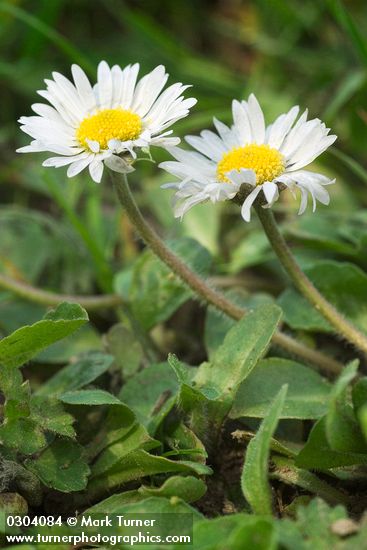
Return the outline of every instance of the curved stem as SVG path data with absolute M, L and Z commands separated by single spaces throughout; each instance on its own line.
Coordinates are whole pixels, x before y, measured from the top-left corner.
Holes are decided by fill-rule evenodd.
M 89 311 L 107 308 L 114 308 L 122 305 L 123 301 L 119 295 L 109 294 L 98 296 L 84 296 L 59 294 L 39 289 L 25 283 L 13 279 L 0 273 L 0 287 L 10 291 L 22 298 L 45 306 L 56 305 L 63 301 L 76 302 Z
M 334 328 L 338 334 L 361 350 L 367 354 L 367 337 L 348 321 L 342 315 L 317 289 L 301 269 L 297 263 L 291 251 L 279 230 L 273 214 L 270 209 L 264 209 L 259 203 L 255 204 L 256 211 L 271 245 L 277 255 L 279 260 L 295 286 L 305 297 L 324 317 Z
M 150 225 L 146 222 L 139 209 L 130 190 L 126 175 L 123 179 L 111 172 L 113 180 L 120 203 L 140 236 L 156 255 L 202 299 L 235 320 L 240 320 L 247 311 L 243 308 L 239 307 L 231 302 L 224 296 L 212 288 L 201 278 L 197 275 L 168 248 Z M 328 373 L 339 373 L 343 368 L 341 364 L 319 352 L 311 349 L 296 341 L 278 330 L 273 337 L 273 342 L 291 353 L 318 367 Z

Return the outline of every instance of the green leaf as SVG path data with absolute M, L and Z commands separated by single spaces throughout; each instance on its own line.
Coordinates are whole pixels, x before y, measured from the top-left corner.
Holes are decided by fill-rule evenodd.
M 271 518 L 252 517 L 246 524 L 241 526 L 239 530 L 231 535 L 228 540 L 228 544 L 231 550 L 241 550 L 244 548 L 257 548 L 260 550 L 277 550 L 278 546 L 277 541 L 277 536 L 274 524 Z
M 91 478 L 97 477 L 103 475 L 114 467 L 126 457 L 130 453 L 138 449 L 149 450 L 161 445 L 161 443 L 151 438 L 144 427 L 139 424 L 135 424 L 127 434 L 105 449 L 101 453 L 97 458 L 92 467 L 91 472 Z
M 359 425 L 357 422 L 352 406 L 347 400 L 347 386 L 356 375 L 359 363 L 357 360 L 348 365 L 339 377 L 333 388 L 329 404 L 329 409 L 326 415 L 325 425 L 326 437 L 331 449 L 336 451 L 356 453 L 367 453 L 367 447 L 365 442 Z
M 41 427 L 44 431 L 48 431 L 60 435 L 68 437 L 75 437 L 75 431 L 73 427 L 74 420 L 73 416 L 65 412 L 61 404 L 53 399 L 47 398 L 40 396 L 32 396 L 30 404 L 31 404 L 31 411 L 32 419 L 36 421 L 37 425 Z
M 7 335 L 12 332 L 23 326 L 35 323 L 45 315 L 46 308 L 43 306 L 22 300 L 6 292 L 0 292 L 0 326 L 2 331 Z
M 352 391 L 352 395 L 354 410 L 364 437 L 364 438 L 367 443 L 367 377 L 364 377 L 356 382 L 354 386 Z
M 133 518 L 135 514 L 145 514 L 148 516 L 152 514 L 168 514 L 171 521 L 177 526 L 176 521 L 179 523 L 181 514 L 189 514 L 192 518 L 194 522 L 203 518 L 202 514 L 179 498 L 175 499 L 169 499 L 156 496 L 152 496 L 139 502 L 126 504 L 122 506 L 119 512 L 122 512 L 126 514 L 131 514 Z
M 231 418 L 249 417 L 262 418 L 266 415 L 271 402 L 284 384 L 288 385 L 287 395 L 280 418 L 316 419 L 326 413 L 331 385 L 315 371 L 294 361 L 278 358 L 268 358 L 259 362 L 238 389 L 234 403 L 230 413 Z
M 232 319 L 224 315 L 219 311 L 213 308 L 208 308 L 206 313 L 205 330 L 205 344 L 208 354 L 210 360 L 213 357 L 216 351 L 222 344 L 226 335 L 236 322 Z M 257 309 L 260 305 L 274 303 L 274 298 L 268 294 L 262 293 L 254 293 L 248 294 L 245 290 L 231 290 L 225 293 L 226 297 L 231 301 L 249 310 Z
M 284 314 L 284 320 L 290 327 L 296 330 L 303 330 L 328 333 L 334 330 L 327 320 L 309 303 L 307 299 L 292 288 L 288 288 L 278 298 L 277 302 L 282 309 Z
M 350 263 L 343 263 L 331 260 L 317 261 L 304 270 L 306 274 L 320 291 L 336 308 L 365 333 L 367 333 L 367 274 L 355 265 Z M 287 323 L 293 328 L 309 330 L 318 330 L 331 332 L 332 330 L 319 314 L 311 311 L 312 307 L 307 304 L 304 298 L 294 291 L 287 291 L 280 300 Z M 344 292 L 347 287 L 348 292 Z
M 145 425 L 149 432 L 153 434 L 159 424 L 173 407 L 179 386 L 177 380 L 168 363 L 161 363 L 152 365 L 138 373 L 124 384 L 119 395 L 122 401 L 128 405 L 135 413 L 138 421 Z
M 42 429 L 34 419 L 30 418 L 15 418 L 17 419 L 7 421 L 7 422 L 0 426 L 0 443 L 6 447 L 17 450 L 19 452 L 26 455 L 30 455 L 38 452 L 47 445 L 47 439 Z
M 102 350 L 102 341 L 99 333 L 92 325 L 84 325 L 74 333 L 69 335 L 66 339 L 58 341 L 45 349 L 39 354 L 36 357 L 37 363 L 63 365 L 75 359 L 75 357 L 85 354 L 92 350 L 97 352 Z
M 83 512 L 85 515 L 96 514 L 114 514 L 121 510 L 122 507 L 126 504 L 140 501 L 144 497 L 139 496 L 138 490 L 133 490 L 129 491 L 125 491 L 121 493 L 117 493 L 110 496 L 105 499 L 101 500 Z M 83 500 L 83 506 L 86 504 Z
M 80 491 L 85 489 L 90 471 L 88 466 L 83 457 L 83 448 L 73 441 L 66 439 L 56 439 L 52 444 L 39 455 L 39 457 L 33 460 L 30 459 L 26 460 L 25 465 L 30 471 L 37 475 L 42 482 L 47 486 L 53 489 L 63 492 L 67 492 Z
M 254 513 L 259 514 L 272 515 L 272 505 L 270 489 L 267 481 L 268 473 L 268 463 L 271 439 L 277 426 L 285 400 L 287 390 L 287 386 L 283 386 L 272 403 L 268 413 L 262 422 L 258 432 L 248 445 L 246 452 L 245 462 L 241 478 L 241 485 L 244 496 L 249 503 Z
M 173 423 L 165 427 L 165 438 L 164 443 L 168 445 L 172 450 L 165 453 L 165 456 L 185 457 L 190 460 L 200 462 L 205 464 L 208 455 L 202 442 L 192 430 L 182 422 Z
M 195 477 L 189 475 L 187 476 L 173 476 L 169 478 L 159 487 L 141 486 L 138 490 L 139 494 L 145 497 L 153 496 L 170 498 L 173 497 L 178 497 L 183 500 L 190 503 L 200 499 L 206 492 L 206 486 L 204 481 Z
M 133 332 L 121 323 L 111 326 L 111 329 L 104 336 L 104 340 L 107 350 L 113 357 L 116 365 L 121 371 L 125 380 L 133 375 L 138 371 L 144 355 L 144 351 L 141 344 Z
M 267 238 L 263 231 L 252 231 L 250 234 L 241 239 L 240 243 L 232 252 L 230 261 L 227 268 L 229 273 L 237 273 L 243 269 L 259 264 L 267 260 L 271 255 L 271 248 Z
M 210 204 L 204 203 L 196 204 L 196 208 L 189 211 L 182 221 L 182 232 L 185 237 L 190 237 L 201 244 L 204 247 L 209 250 L 211 254 L 215 255 L 218 254 L 218 235 L 220 227 L 220 214 L 219 209 L 212 209 Z M 158 201 L 162 201 L 161 197 L 157 195 Z M 167 203 L 166 208 L 169 208 L 169 203 Z
M 145 329 L 149 329 L 157 324 L 166 320 L 186 301 L 192 296 L 192 292 L 183 284 L 181 280 L 170 271 L 151 251 L 147 250 L 138 259 L 133 270 L 127 296 L 125 285 L 125 273 L 123 272 L 116 277 L 115 284 L 116 291 L 131 303 L 132 310 L 135 316 Z M 170 241 L 166 244 L 193 270 L 201 275 L 207 275 L 212 260 L 206 249 L 192 239 L 185 238 L 178 241 Z
M 59 305 L 56 309 L 49 312 L 45 315 L 44 319 L 32 325 L 23 327 L 6 337 L 0 341 L 0 363 L 10 367 L 19 367 L 28 361 L 43 349 L 57 341 L 67 336 L 75 331 L 88 321 L 88 316 L 85 310 L 76 304 L 70 304 L 65 302 Z
M 23 378 L 21 373 L 18 369 L 14 369 L 10 367 L 0 366 L 0 388 L 6 400 L 5 401 L 3 414 L 5 421 L 13 420 L 19 417 L 23 417 L 28 416 L 30 411 L 29 409 L 30 389 L 28 381 L 23 382 Z
M 365 233 L 367 227 L 365 221 L 358 220 L 352 215 L 341 212 L 329 211 L 315 218 L 312 213 L 306 214 L 286 224 L 285 228 L 287 235 L 291 240 L 299 240 L 303 247 L 310 247 L 314 250 L 320 251 L 328 253 L 332 252 L 350 258 L 358 257 L 358 251 L 356 247 L 358 244 L 360 236 Z M 333 152 L 335 155 L 335 148 Z
M 280 308 L 271 304 L 264 304 L 244 316 L 227 334 L 222 345 L 217 350 L 210 363 L 205 363 L 198 369 L 193 381 L 196 387 L 207 394 L 211 393 L 212 397 L 221 396 L 228 396 L 233 401 L 239 386 L 250 373 L 266 350 L 277 327 L 281 316 Z
M 180 407 L 188 417 L 189 426 L 197 437 L 204 443 L 210 454 L 216 447 L 222 424 L 230 409 L 232 402 L 228 399 L 221 399 L 217 390 L 210 388 L 196 388 L 191 377 L 194 371 L 179 361 L 176 357 L 171 355 L 168 359 L 169 363 L 176 373 L 177 377 L 181 384 L 178 400 Z
M 190 427 L 207 448 L 209 454 L 214 450 L 220 431 L 223 422 L 233 404 L 237 390 L 241 383 L 250 373 L 260 358 L 264 354 L 279 321 L 282 312 L 276 305 L 264 304 L 246 315 L 232 327 L 226 336 L 223 343 L 217 350 L 210 363 L 204 363 L 197 369 L 189 369 L 173 356 L 169 356 L 169 362 L 181 383 L 179 402 L 181 406 L 190 419 Z
M 332 509 L 322 500 L 318 498 L 313 500 L 306 506 L 299 506 L 297 510 L 297 515 L 296 522 L 293 522 L 288 519 L 284 519 L 277 524 L 277 528 L 279 540 L 279 544 L 286 549 L 309 550 L 313 548 L 317 550 L 343 549 L 346 548 L 333 528 L 337 521 L 348 519 L 344 506 L 338 506 Z
M 66 392 L 58 397 L 63 402 L 72 405 L 87 405 L 91 406 L 98 405 L 123 405 L 121 401 L 116 397 L 110 393 L 106 391 L 99 389 L 93 389 L 89 390 L 81 390 Z
M 118 404 L 109 405 L 108 412 L 100 430 L 88 446 L 88 454 L 91 458 L 96 456 L 104 449 L 125 437 L 131 430 L 136 423 L 136 418 L 132 410 L 121 402 Z
M 179 472 L 190 474 L 195 473 L 199 475 L 208 475 L 213 472 L 209 467 L 199 463 L 187 461 L 175 461 L 159 456 L 152 455 L 143 450 L 139 449 L 128 454 L 123 460 L 118 463 L 104 475 L 92 479 L 88 486 L 88 495 L 92 500 L 109 491 L 114 490 L 127 482 L 158 474 L 165 474 Z
M 257 550 L 274 550 L 277 548 L 276 541 L 276 535 L 273 522 L 270 518 L 245 514 L 241 513 L 224 516 L 209 520 L 199 521 L 194 524 L 194 528 L 193 537 L 195 550 L 234 550 L 256 549 Z
M 98 352 L 93 351 L 85 354 L 76 361 L 71 363 L 62 369 L 40 386 L 36 395 L 57 395 L 66 391 L 77 390 L 84 386 L 88 385 L 110 368 L 113 362 L 113 356 Z
M 367 465 L 367 454 L 361 453 L 338 451 L 332 449 L 329 444 L 326 435 L 326 418 L 324 415 L 314 426 L 311 431 L 307 442 L 298 455 L 295 461 L 296 465 L 302 468 L 309 469 L 313 469 L 317 471 L 326 471 L 333 468 L 356 465 Z

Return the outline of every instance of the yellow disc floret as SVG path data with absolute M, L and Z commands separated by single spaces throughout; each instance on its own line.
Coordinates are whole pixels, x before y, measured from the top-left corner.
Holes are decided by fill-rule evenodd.
M 113 139 L 124 141 L 137 139 L 141 133 L 142 127 L 142 122 L 140 116 L 130 111 L 117 108 L 118 109 L 105 109 L 100 111 L 96 114 L 85 118 L 80 124 L 76 132 L 76 137 L 82 146 L 88 148 L 87 140 L 96 141 L 98 142 L 102 150 L 108 148 L 108 142 Z
M 229 183 L 230 181 L 226 175 L 230 170 L 238 170 L 242 168 L 254 170 L 256 177 L 256 184 L 259 185 L 267 181 L 271 181 L 281 174 L 284 170 L 285 166 L 283 155 L 277 150 L 265 144 L 251 144 L 235 148 L 224 154 L 222 158 L 217 165 L 217 176 L 220 181 Z

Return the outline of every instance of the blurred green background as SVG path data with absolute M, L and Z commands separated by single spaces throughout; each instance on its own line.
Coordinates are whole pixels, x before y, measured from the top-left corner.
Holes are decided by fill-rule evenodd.
M 319 241 L 320 246 L 312 249 L 312 256 L 325 256 L 322 239 L 334 240 L 335 245 L 327 248 L 327 256 L 353 257 L 353 235 L 362 228 L 367 235 L 367 221 L 364 210 L 367 200 L 366 146 L 367 90 L 366 78 L 367 40 L 363 31 L 367 24 L 366 1 L 340 1 L 226 0 L 127 1 L 115 0 L 9 0 L 0 2 L 0 98 L 0 161 L 0 267 L 3 272 L 27 283 L 62 292 L 95 293 L 112 290 L 114 274 L 124 266 L 129 266 L 139 253 L 141 246 L 118 208 L 107 175 L 100 186 L 93 183 L 86 173 L 68 181 L 65 169 L 43 169 L 40 164 L 47 154 L 17 155 L 14 149 L 29 142 L 16 123 L 19 116 L 31 114 L 31 104 L 41 100 L 36 93 L 54 69 L 70 77 L 70 63 L 79 63 L 94 81 L 97 63 L 102 59 L 122 65 L 138 61 L 141 65 L 141 75 L 163 62 L 171 75 L 169 82 L 180 81 L 193 84 L 192 93 L 199 100 L 191 115 L 175 126 L 175 133 L 182 136 L 210 127 L 213 116 L 229 122 L 231 100 L 254 92 L 262 103 L 268 122 L 294 104 L 309 108 L 310 116 L 322 118 L 339 137 L 335 147 L 315 163 L 315 167 L 336 178 L 338 183 L 331 189 L 332 201 L 329 209 L 320 207 L 317 218 L 307 214 L 300 222 L 296 216 L 298 203 L 285 193 L 277 210 L 294 238 L 304 236 L 298 257 L 308 256 L 303 243 Z M 213 253 L 217 274 L 232 275 L 245 272 L 251 285 L 266 289 L 270 282 L 256 266 L 269 259 L 269 250 L 255 220 L 245 226 L 232 205 L 205 205 L 191 211 L 182 223 L 174 219 L 170 205 L 170 193 L 159 188 L 168 177 L 152 163 L 139 163 L 138 170 L 130 177 L 135 192 L 145 213 L 166 237 L 193 236 Z M 19 318 L 8 316 L 9 293 L 3 292 L 0 321 L 5 333 L 24 319 L 26 304 L 19 305 Z M 157 162 L 169 157 L 166 152 L 156 149 L 153 154 Z M 360 256 L 355 261 L 361 265 L 364 259 Z

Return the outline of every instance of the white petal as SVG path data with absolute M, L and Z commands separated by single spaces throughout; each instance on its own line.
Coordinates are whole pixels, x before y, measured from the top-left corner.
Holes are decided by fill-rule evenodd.
M 111 71 L 106 61 L 101 61 L 98 66 L 97 75 L 98 84 L 97 87 L 98 97 L 100 106 L 102 109 L 106 109 L 111 108 L 112 102 L 112 78 Z
M 209 158 L 215 161 L 221 160 L 223 156 L 226 152 L 226 148 L 220 138 L 214 133 L 210 131 L 204 131 L 201 133 L 201 137 L 193 136 L 186 136 L 185 138 L 186 142 L 203 154 Z
M 293 124 L 298 114 L 299 110 L 299 106 L 293 106 L 287 114 L 280 115 L 268 129 L 267 132 L 266 142 L 273 148 L 279 149 Z
M 252 133 L 246 106 L 246 102 L 241 103 L 235 99 L 232 103 L 232 111 L 234 123 L 234 130 L 237 135 L 239 145 L 244 145 L 252 142 L 253 138 Z
M 77 65 L 73 64 L 71 69 L 75 85 L 79 95 L 80 99 L 84 106 L 86 110 L 90 112 L 96 108 L 96 98 L 91 85 L 88 78 L 83 70 Z
M 214 117 L 213 120 L 215 127 L 227 149 L 230 149 L 238 146 L 239 145 L 237 136 L 230 128 L 220 121 Z
M 262 186 L 265 197 L 267 201 L 270 206 L 276 201 L 279 196 L 278 186 L 273 182 L 265 182 Z
M 133 65 L 126 67 L 122 72 L 122 86 L 120 98 L 119 100 L 122 108 L 126 109 L 130 109 L 134 95 L 135 88 L 137 77 L 139 70 L 139 64 L 137 63 Z
M 89 170 L 91 178 L 97 183 L 101 183 L 100 182 L 102 178 L 103 172 L 104 167 L 102 162 L 96 159 L 94 159 L 89 165 Z
M 75 114 L 75 116 L 79 119 L 84 116 L 85 108 L 80 99 L 76 89 L 72 83 L 64 76 L 57 72 L 53 72 L 52 75 L 55 81 L 45 80 L 48 85 L 50 92 L 55 94 L 66 107 Z
M 123 82 L 123 72 L 118 65 L 114 65 L 111 69 L 112 83 L 112 97 L 111 104 L 112 108 L 121 107 L 121 97 Z
M 40 116 L 53 121 L 60 125 L 64 125 L 69 126 L 65 121 L 60 114 L 55 108 L 45 104 L 41 103 L 34 103 L 31 107 L 34 112 Z
M 59 167 L 68 165 L 78 160 L 85 158 L 86 158 L 91 155 L 90 154 L 86 152 L 84 152 L 77 155 L 65 157 L 60 156 L 56 157 L 51 157 L 45 160 L 42 164 L 42 166 L 47 167 Z
M 87 139 L 85 140 L 92 152 L 97 153 L 99 153 L 100 149 L 100 145 L 98 141 L 96 141 Z
M 299 215 L 303 214 L 307 207 L 308 197 L 308 192 L 303 188 L 299 188 L 301 192 L 301 198 L 299 212 L 298 210 L 298 215 Z
M 67 171 L 67 176 L 70 178 L 75 176 L 78 174 L 85 168 L 90 164 L 92 156 L 89 156 L 84 159 L 78 160 L 72 163 L 69 167 Z
M 255 142 L 259 144 L 263 143 L 265 138 L 265 125 L 264 116 L 261 108 L 254 94 L 250 94 L 248 101 L 248 116 L 250 123 L 252 131 L 252 137 Z
M 140 80 L 136 86 L 132 106 L 132 110 L 137 113 L 143 118 L 149 110 L 163 88 L 167 82 L 168 76 L 165 72 L 165 66 L 161 65 L 157 67 L 150 73 L 146 75 Z
M 250 169 L 246 169 L 242 168 L 239 170 L 232 170 L 226 173 L 226 176 L 233 182 L 240 186 L 244 183 L 251 184 L 249 185 L 255 186 L 256 184 L 256 175 L 254 171 Z
M 163 137 L 157 136 L 151 139 L 151 145 L 167 148 L 173 147 L 179 145 L 181 140 L 177 137 Z
M 48 90 L 40 90 L 36 92 L 42 97 L 48 101 L 60 114 L 60 115 L 67 124 L 74 128 L 80 123 L 80 117 L 76 116 L 66 108 L 58 98 Z
M 261 190 L 262 186 L 258 184 L 251 192 L 246 198 L 242 206 L 241 211 L 242 218 L 247 222 L 249 222 L 251 218 L 251 208 L 253 203 L 257 197 L 257 196 Z

